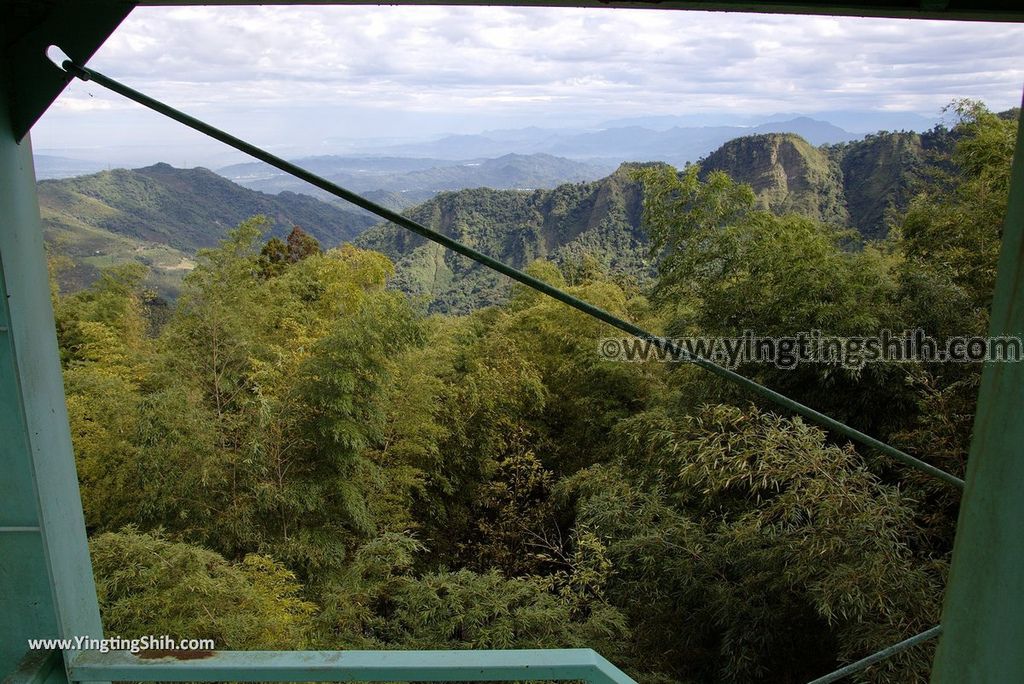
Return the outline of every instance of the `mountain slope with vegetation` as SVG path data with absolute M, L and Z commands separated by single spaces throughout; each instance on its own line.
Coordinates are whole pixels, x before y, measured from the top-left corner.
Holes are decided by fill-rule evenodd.
M 870 135 L 858 141 L 828 148 L 829 156 L 838 161 L 844 182 L 844 192 L 851 223 L 867 238 L 881 238 L 887 234 L 889 225 L 909 206 L 910 201 L 921 185 L 933 175 L 950 171 L 955 135 L 945 128 L 937 128 L 925 133 L 901 132 L 887 132 Z
M 610 176 L 592 183 L 564 184 L 555 189 L 529 192 L 482 189 L 445 193 L 407 212 L 409 217 L 520 269 L 536 259 L 545 258 L 571 268 L 587 268 L 591 261 L 612 272 L 631 277 L 644 277 L 651 270 L 640 225 L 641 195 L 639 186 L 631 179 L 628 165 Z M 365 232 L 355 242 L 358 246 L 383 252 L 397 263 L 396 283 L 403 291 L 429 300 L 434 311 L 464 312 L 505 299 L 510 289 L 507 278 L 392 224 L 381 224 Z
M 376 221 L 362 212 L 338 208 L 305 195 L 286 193 L 271 196 L 243 188 L 203 168 L 179 169 L 163 164 L 132 170 L 119 169 L 75 178 L 40 181 L 37 187 L 45 235 L 57 251 L 70 257 L 73 265 L 60 276 L 64 286 L 74 289 L 93 281 L 100 267 L 131 260 L 152 267 L 154 282 L 161 291 L 174 291 L 197 249 L 217 245 L 232 227 L 256 214 L 268 216 L 273 234 L 283 236 L 297 224 L 326 245 L 333 246 L 349 240 Z
M 814 146 L 795 134 L 770 133 L 735 139 L 725 144 L 701 162 L 701 171 L 705 175 L 715 171 L 722 171 L 738 182 L 747 183 L 754 189 L 760 207 L 777 214 L 795 213 L 836 225 L 846 225 L 850 219 L 845 206 L 842 174 L 823 150 Z
M 868 240 L 884 238 L 893 217 L 906 210 L 917 187 L 931 176 L 949 172 L 953 134 L 943 128 L 929 133 L 880 133 L 852 143 L 816 147 L 792 133 L 769 133 L 737 138 L 720 147 L 699 164 L 703 179 L 718 171 L 752 187 L 758 207 L 778 215 L 792 213 L 838 227 L 851 228 Z M 407 212 L 410 217 L 521 269 L 533 259 L 543 257 L 565 266 L 590 260 L 608 269 L 643 280 L 655 262 L 640 224 L 641 191 L 634 178 L 636 165 L 624 165 L 610 177 L 592 183 L 563 185 L 551 190 L 531 193 L 478 189 L 443 194 Z M 510 290 L 507 279 L 392 225 L 378 225 L 356 240 L 361 246 L 383 252 L 396 262 L 395 284 L 404 291 L 427 298 L 435 311 L 460 312 L 503 301 Z

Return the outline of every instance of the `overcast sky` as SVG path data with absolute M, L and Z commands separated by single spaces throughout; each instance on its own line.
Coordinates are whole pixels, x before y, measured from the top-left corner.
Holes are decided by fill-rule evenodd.
M 1019 105 L 1024 81 L 1024 26 L 1001 24 L 605 9 L 393 7 L 137 8 L 92 60 L 91 66 L 167 102 L 283 153 L 338 152 L 348 139 L 413 138 L 518 126 L 594 126 L 611 119 L 659 114 L 709 114 L 731 123 L 738 116 L 794 112 L 827 118 L 830 110 L 910 112 L 937 119 L 943 106 L 959 96 L 981 99 L 997 110 Z M 74 82 L 32 132 L 37 150 L 87 151 L 161 144 L 183 156 L 199 150 L 197 137 L 93 85 Z

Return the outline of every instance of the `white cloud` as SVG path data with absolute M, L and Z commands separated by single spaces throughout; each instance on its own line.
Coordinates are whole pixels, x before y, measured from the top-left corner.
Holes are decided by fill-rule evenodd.
M 208 115 L 244 134 L 323 137 L 345 133 L 333 119 L 347 118 L 349 129 L 364 135 L 411 134 L 408 112 L 432 115 L 423 120 L 423 132 L 439 132 L 448 120 L 482 131 L 492 121 L 597 121 L 621 116 L 727 111 L 812 113 L 839 109 L 900 110 L 934 115 L 953 97 L 981 98 L 999 109 L 1018 104 L 1024 73 L 1024 26 L 997 24 L 637 10 L 470 7 L 289 7 L 139 8 L 98 52 L 91 65 L 152 95 L 200 115 Z M 119 109 L 107 96 L 84 99 L 80 88 L 64 96 L 40 124 L 38 136 L 52 142 L 74 133 L 74 118 L 65 115 L 117 117 Z M 300 113 L 310 118 L 295 131 L 267 131 L 267 122 L 292 122 Z M 115 111 L 84 113 L 80 110 L 108 108 Z

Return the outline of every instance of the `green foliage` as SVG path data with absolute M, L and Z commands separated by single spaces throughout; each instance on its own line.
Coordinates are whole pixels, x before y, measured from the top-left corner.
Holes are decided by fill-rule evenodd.
M 68 394 L 88 521 L 96 530 L 115 530 L 129 522 L 165 529 L 238 559 L 248 553 L 270 553 L 304 575 L 327 576 L 341 565 L 348 550 L 377 526 L 367 502 L 368 483 L 386 480 L 386 466 L 368 457 L 369 446 L 382 437 L 381 406 L 394 364 L 391 357 L 419 340 L 416 317 L 400 295 L 383 290 L 391 266 L 382 256 L 350 248 L 318 254 L 307 240 L 292 240 L 301 256 L 276 278 L 266 280 L 261 274 L 257 243 L 269 224 L 260 217 L 241 224 L 218 249 L 202 251 L 172 318 L 156 339 L 144 339 L 138 300 L 125 295 L 135 283 L 110 276 L 91 290 L 71 298 L 64 309 Z
M 952 178 L 925 190 L 914 199 L 901 224 L 894 241 L 905 258 L 897 274 L 903 318 L 942 342 L 950 336 L 986 335 L 1009 190 L 1009 180 L 1017 127 L 1016 117 L 996 115 L 977 102 L 958 101 L 953 106 L 962 123 L 955 129 L 958 138 L 953 158 L 956 165 Z M 980 364 L 953 364 L 932 364 L 913 369 L 913 383 L 918 392 L 916 420 L 895 436 L 901 446 L 950 471 L 961 475 L 965 470 L 981 370 Z M 930 480 L 910 474 L 926 503 L 924 516 L 942 544 L 951 544 L 958 501 Z
M 581 472 L 562 485 L 563 493 L 575 499 L 579 521 L 605 542 L 614 573 L 607 589 L 612 601 L 628 611 L 638 626 L 635 647 L 648 658 L 644 667 L 670 673 L 675 679 L 749 682 L 809 679 L 830 669 L 835 657 L 848 658 L 877 649 L 920 631 L 937 619 L 944 565 L 914 556 L 913 503 L 869 473 L 853 449 L 828 445 L 821 430 L 753 410 L 714 405 L 687 417 L 654 410 L 623 422 L 617 434 L 621 457 L 616 465 Z M 873 681 L 925 681 L 928 659 L 919 651 L 872 674 Z
M 625 167 L 607 178 L 597 182 L 565 184 L 552 190 L 518 191 L 481 188 L 444 193 L 405 213 L 411 218 L 520 269 L 541 258 L 560 263 L 594 258 L 614 272 L 627 273 L 646 279 L 650 270 L 639 225 L 640 207 L 639 187 L 629 180 Z M 432 312 L 465 313 L 477 308 L 506 301 L 510 293 L 507 279 L 463 257 L 446 253 L 443 249 L 395 225 L 383 224 L 367 231 L 358 237 L 355 244 L 385 253 L 397 263 L 396 285 L 405 292 L 428 299 Z
M 261 249 L 259 260 L 261 271 L 264 277 L 273 277 L 283 273 L 287 264 L 295 263 L 315 254 L 321 253 L 319 241 L 295 225 L 285 241 L 273 236 Z
M 141 285 L 145 272 L 138 265 L 124 265 L 104 272 L 92 289 L 59 300 L 55 314 L 64 370 L 65 390 L 70 427 L 79 460 L 79 472 L 87 521 L 93 524 L 119 526 L 133 520 L 123 513 L 134 509 L 131 474 L 142 455 L 134 438 L 142 421 L 139 410 L 142 397 L 141 386 L 147 379 L 152 349 L 146 333 Z
M 360 549 L 336 590 L 325 597 L 325 608 L 321 619 L 326 643 L 362 648 L 431 649 L 443 648 L 505 649 L 510 648 L 595 647 L 614 658 L 627 631 L 622 614 L 604 602 L 594 602 L 585 613 L 573 602 L 549 590 L 549 581 L 536 575 L 508 579 L 495 570 L 478 573 L 468 570 L 430 572 L 417 577 L 410 574 L 413 556 L 420 546 L 408 537 L 391 534 L 372 541 Z
M 105 533 L 92 538 L 90 547 L 101 612 L 107 632 L 126 638 L 136 638 L 149 635 L 169 635 L 175 638 L 212 638 L 218 650 L 299 649 L 307 647 L 307 630 L 316 606 L 300 598 L 301 587 L 293 574 L 266 556 L 250 555 L 238 562 L 229 562 L 220 555 L 188 544 L 171 542 L 157 534 L 147 534 L 130 527 L 118 532 Z
M 469 565 L 480 570 L 495 568 L 507 576 L 517 576 L 538 573 L 544 559 L 537 549 L 543 549 L 552 530 L 554 515 L 550 494 L 552 474 L 544 469 L 533 453 L 527 452 L 520 454 L 512 454 L 498 461 L 490 480 L 480 488 L 472 512 L 477 528 L 472 540 L 463 551 Z
M 751 189 L 715 172 L 701 182 L 696 166 L 677 174 L 671 167 L 655 167 L 640 173 L 645 189 L 645 224 L 651 233 L 653 248 L 664 252 L 653 297 L 661 309 L 666 331 L 670 336 L 789 337 L 820 331 L 823 335 L 844 337 L 879 334 L 882 329 L 901 330 L 897 309 L 896 258 L 885 248 L 871 246 L 853 252 L 844 248 L 849 235 L 830 226 L 795 214 L 778 216 L 754 209 Z M 899 426 L 900 413 L 876 411 L 880 401 L 890 406 L 911 406 L 901 370 L 876 364 L 864 369 L 845 369 L 838 365 L 812 364 L 780 369 L 768 364 L 748 364 L 738 369 L 760 382 L 866 431 L 883 434 Z M 696 397 L 725 399 L 752 399 L 703 375 L 682 374 L 683 383 L 697 382 Z
M 901 274 L 904 295 L 908 300 L 908 314 L 930 333 L 945 336 L 951 335 L 980 334 L 986 330 L 1002 227 L 1008 197 L 1010 168 L 1016 136 L 1016 121 L 993 114 L 977 103 L 960 102 L 956 110 L 964 120 L 959 129 L 960 138 L 953 156 L 958 170 L 951 190 L 947 185 L 931 188 L 916 197 L 900 226 L 898 243 L 907 260 Z
M 276 236 L 271 238 L 262 248 L 260 254 L 260 262 L 261 272 L 264 277 L 271 277 L 279 275 L 283 272 L 285 267 L 290 261 L 287 244 L 282 240 Z
M 646 682 L 797 682 L 811 679 L 936 623 L 958 504 L 951 491 L 796 419 L 779 416 L 693 366 L 610 362 L 597 353 L 610 328 L 525 287 L 511 287 L 417 239 L 380 226 L 364 239 L 400 260 L 348 245 L 324 251 L 297 228 L 287 241 L 271 236 L 272 220 L 255 216 L 197 255 L 178 300 L 159 317 L 139 267 L 110 268 L 86 291 L 54 297 L 72 433 L 106 627 L 111 633 L 213 636 L 221 648 L 478 648 L 593 647 Z M 782 336 L 814 330 L 841 337 L 920 327 L 934 336 L 985 332 L 1014 136 L 1010 120 L 960 102 L 961 126 L 915 138 L 885 134 L 857 146 L 811 153 L 795 142 L 778 139 L 771 162 L 804 174 L 762 194 L 718 171 L 651 165 L 624 169 L 606 181 L 532 193 L 453 192 L 411 211 L 412 215 L 527 269 L 531 274 L 646 328 L 673 335 Z M 748 363 L 739 371 L 956 472 L 964 468 L 979 369 L 965 364 L 873 366 L 857 371 L 817 364 L 786 370 Z M 898 228 L 886 242 L 862 244 L 823 219 L 835 196 L 807 205 L 794 192 L 806 182 L 867 164 L 873 154 L 913 170 L 878 169 L 863 187 L 896 188 L 892 203 L 864 203 L 856 212 L 886 215 Z M 912 649 L 859 675 L 860 682 L 925 681 L 931 648 Z M 956 139 L 955 165 L 928 176 L 923 156 Z M 433 308 L 463 310 L 502 301 L 464 316 L 424 315 L 425 301 L 388 286 L 435 298 Z M 922 187 L 902 221 L 895 216 L 911 187 Z M 776 215 L 758 208 L 777 201 L 800 213 Z M 638 233 L 642 213 L 650 241 Z

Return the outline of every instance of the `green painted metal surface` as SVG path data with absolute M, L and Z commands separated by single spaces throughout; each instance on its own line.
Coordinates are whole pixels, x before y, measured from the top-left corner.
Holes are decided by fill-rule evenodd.
M 71 80 L 51 63 L 45 51 L 51 45 L 59 45 L 70 58 L 87 61 L 133 8 L 134 3 L 127 0 L 51 0 L 46 2 L 8 2 L 4 6 L 0 30 L 0 39 L 9 62 L 6 66 L 12 82 L 10 106 L 10 117 L 16 140 L 20 140 Z
M 100 634 L 101 630 L 68 425 L 38 207 L 30 141 L 26 137 L 20 144 L 11 113 L 12 90 L 10 62 L 0 60 L 0 322 L 0 444 L 0 670 L 0 676 L 14 670 L 26 651 L 28 638 Z
M 507 5 L 516 6 L 575 7 L 718 11 L 797 14 L 836 15 L 996 21 L 1024 21 L 1024 7 L 1016 0 L 856 0 L 834 1 L 798 0 L 763 0 L 759 2 L 748 0 L 391 0 L 388 5 L 439 5 L 472 6 Z M 138 5 L 165 6 L 198 5 L 202 4 L 231 5 L 259 4 L 264 5 L 379 5 L 381 0 L 258 0 L 184 0 L 139 0 Z
M 952 564 L 942 618 L 945 630 L 937 652 L 932 681 L 938 684 L 1024 682 L 1024 364 L 988 364 L 983 373 L 967 471 L 967 485 L 960 511 Z M 1005 223 L 990 325 L 990 335 L 1024 335 L 1024 118 L 1020 120 L 1012 173 L 1010 200 Z
M 923 632 L 888 647 L 812 681 L 807 684 L 831 684 L 863 671 L 875 664 L 913 647 L 938 637 L 942 632 L 942 626 L 938 625 Z
M 4 684 L 65 684 L 67 680 L 65 675 L 63 655 L 59 650 L 44 651 L 40 650 L 28 653 L 15 670 L 9 674 L 2 680 Z
M 105 654 L 93 651 L 80 653 L 72 662 L 71 673 L 74 680 L 222 681 L 329 682 L 365 681 L 502 681 L 581 680 L 597 684 L 630 684 L 634 681 L 592 649 L 546 649 L 542 650 L 354 651 L 218 651 L 186 659 L 167 657 L 151 659 L 139 657 L 125 651 L 112 651 Z
M 34 480 L 25 425 L 9 312 L 4 263 L 12 258 L 0 250 L 0 471 L 3 475 L 0 479 L 0 641 L 0 677 L 15 669 L 25 652 L 28 637 L 35 634 L 57 636 L 57 624 L 50 589 L 35 494 Z M 16 179 L 26 172 L 25 161 L 13 138 L 3 107 L 0 102 L 0 234 L 14 232 L 13 222 L 31 209 L 32 194 L 27 195 Z

